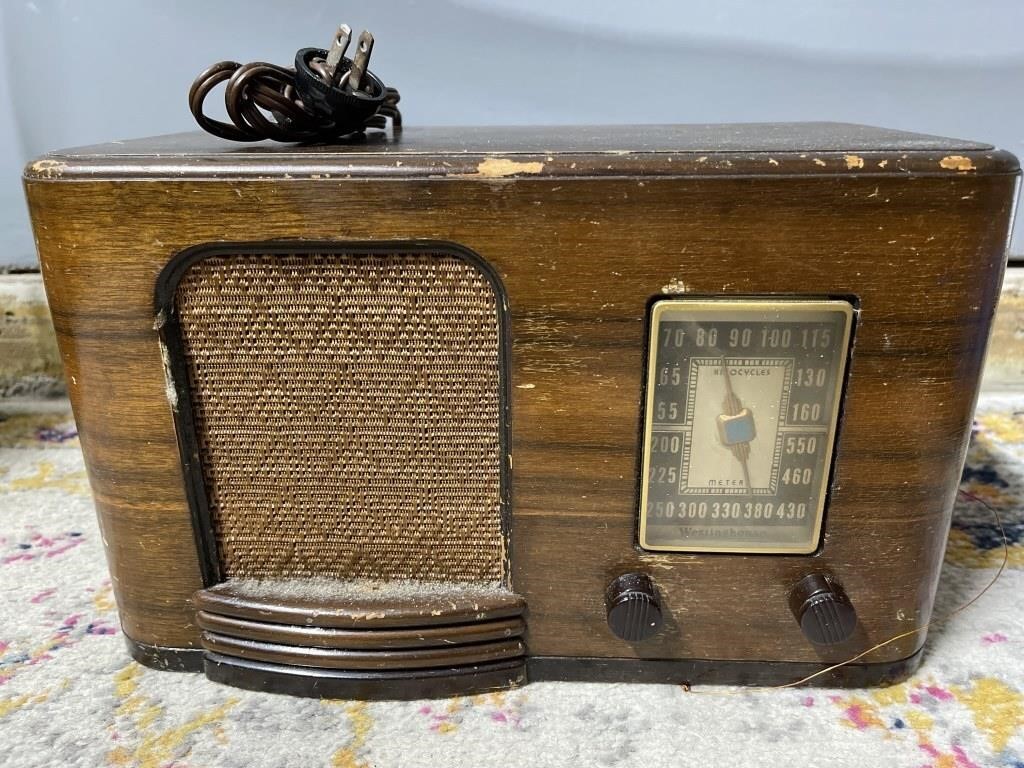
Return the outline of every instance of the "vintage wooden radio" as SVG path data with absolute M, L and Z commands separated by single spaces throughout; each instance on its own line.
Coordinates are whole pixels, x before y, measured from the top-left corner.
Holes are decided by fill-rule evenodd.
M 195 670 L 236 686 L 321 696 L 410 697 L 495 689 L 532 680 L 787 682 L 903 635 L 816 682 L 866 685 L 896 679 L 917 665 L 931 609 L 1000 281 L 1018 178 L 1017 160 L 984 144 L 843 124 L 765 124 L 547 129 L 413 129 L 320 147 L 240 146 L 195 134 L 57 152 L 28 166 L 26 183 L 43 270 L 126 637 L 135 659 L 157 668 Z

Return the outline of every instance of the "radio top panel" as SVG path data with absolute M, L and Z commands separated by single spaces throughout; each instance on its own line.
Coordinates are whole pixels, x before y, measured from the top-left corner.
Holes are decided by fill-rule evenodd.
M 475 178 L 481 180 L 559 176 L 686 175 L 715 176 L 872 175 L 1013 173 L 1018 169 L 1016 157 L 989 144 L 851 124 L 824 122 L 625 126 L 409 127 L 396 134 L 373 132 L 338 144 L 309 146 L 283 145 L 267 142 L 239 145 L 194 132 L 62 150 L 45 156 L 27 166 L 26 178 L 35 181 L 156 177 L 193 178 L 270 178 L 276 171 L 294 180 L 313 178 L 321 180 L 381 176 L 392 178 Z

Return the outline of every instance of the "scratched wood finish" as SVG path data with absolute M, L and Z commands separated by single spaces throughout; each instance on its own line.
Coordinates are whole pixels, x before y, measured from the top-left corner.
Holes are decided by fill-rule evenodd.
M 352 630 L 302 626 L 264 621 L 252 621 L 200 611 L 195 616 L 201 629 L 224 636 L 297 646 L 371 650 L 450 646 L 459 644 L 483 642 L 521 636 L 525 631 L 525 622 L 518 617 L 451 626 L 419 627 L 396 629 Z
M 495 267 L 507 290 L 511 318 L 513 589 L 526 600 L 530 655 L 628 658 L 814 661 L 849 652 L 847 647 L 824 656 L 804 640 L 785 603 L 790 586 L 811 569 L 829 568 L 845 586 L 861 617 L 858 649 L 910 629 L 930 615 L 1001 271 L 1016 182 L 1016 159 L 983 145 L 859 129 L 788 126 L 759 142 L 757 128 L 677 129 L 658 143 L 642 128 L 606 133 L 479 133 L 451 146 L 409 129 L 400 141 L 321 149 L 239 148 L 193 137 L 48 155 L 27 168 L 26 183 L 44 274 L 125 632 L 134 640 L 161 647 L 200 648 L 192 594 L 202 586 L 155 330 L 152 292 L 157 274 L 176 253 L 197 243 L 287 239 L 369 241 L 433 239 L 469 246 Z M 758 295 L 762 294 L 856 295 L 861 305 L 822 550 L 815 557 L 655 554 L 635 549 L 645 305 L 660 294 Z M 632 569 L 650 573 L 662 595 L 668 621 L 657 638 L 633 646 L 606 630 L 602 592 L 613 576 Z M 876 650 L 865 661 L 891 661 L 911 656 L 924 640 L 920 633 Z
M 197 609 L 220 615 L 275 623 L 321 627 L 371 630 L 449 625 L 517 616 L 524 612 L 523 598 L 506 590 L 497 589 L 490 593 L 475 592 L 467 595 L 456 590 L 412 597 L 400 592 L 389 597 L 385 589 L 370 599 L 317 598 L 313 597 L 297 598 L 266 594 L 253 595 L 230 581 L 197 592 L 191 600 Z
M 202 636 L 203 647 L 208 651 L 257 661 L 317 668 L 349 670 L 386 670 L 407 671 L 429 668 L 449 668 L 520 658 L 525 654 L 525 646 L 520 638 L 446 647 L 369 651 L 285 645 L 236 638 L 205 631 Z

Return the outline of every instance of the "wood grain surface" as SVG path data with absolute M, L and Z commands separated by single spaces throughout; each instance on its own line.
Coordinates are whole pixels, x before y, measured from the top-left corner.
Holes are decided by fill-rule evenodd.
M 239 619 L 199 610 L 195 617 L 201 629 L 231 637 L 264 641 L 296 646 L 372 650 L 448 646 L 460 643 L 483 642 L 521 636 L 525 631 L 526 625 L 522 618 L 510 618 L 450 626 L 418 627 L 395 629 L 335 629 Z
M 430 593 L 383 588 L 369 596 L 317 596 L 296 597 L 271 590 L 254 594 L 234 582 L 228 581 L 197 592 L 191 600 L 197 609 L 214 614 L 258 621 L 311 627 L 374 630 L 385 628 L 407 629 L 417 627 L 441 626 L 499 619 L 522 615 L 525 606 L 522 597 L 503 589 L 468 591 L 458 585 L 446 590 L 442 583 Z
M 982 145 L 860 135 L 854 150 L 811 129 L 793 128 L 788 144 L 755 152 L 699 144 L 634 151 L 610 139 L 548 155 L 536 141 L 503 152 L 500 131 L 476 149 L 417 149 L 369 153 L 363 146 L 321 152 L 184 146 L 158 157 L 144 145 L 50 156 L 29 166 L 26 183 L 46 284 L 126 635 L 162 647 L 199 648 L 200 636 L 190 596 L 202 586 L 154 322 L 154 280 L 174 254 L 200 243 L 292 240 L 337 241 L 437 240 L 468 246 L 496 269 L 507 291 L 511 323 L 512 588 L 527 601 L 529 654 L 550 657 L 815 661 L 849 655 L 850 647 L 822 653 L 803 638 L 786 605 L 789 588 L 808 571 L 827 568 L 843 583 L 862 620 L 853 648 L 861 649 L 926 622 L 930 614 L 1002 269 L 1017 176 L 1016 160 Z M 657 295 L 774 295 L 857 296 L 860 310 L 822 549 L 814 556 L 653 554 L 635 547 L 646 306 Z M 605 626 L 603 589 L 616 575 L 633 569 L 651 574 L 662 596 L 667 626 L 656 638 L 636 645 L 616 639 Z M 873 652 L 865 661 L 891 661 L 911 656 L 924 640 L 921 632 Z

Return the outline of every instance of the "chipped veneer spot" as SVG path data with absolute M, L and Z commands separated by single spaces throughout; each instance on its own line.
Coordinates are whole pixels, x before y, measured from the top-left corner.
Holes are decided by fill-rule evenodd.
M 173 377 L 169 351 L 162 339 L 158 339 L 158 342 L 165 379 L 165 394 L 169 404 L 174 412 L 178 412 L 178 396 Z
M 959 155 L 951 155 L 942 158 L 939 164 L 941 168 L 948 170 L 954 170 L 962 172 L 977 170 L 970 158 Z
M 864 159 L 854 154 L 848 154 L 844 156 L 847 169 L 853 170 L 854 169 L 862 169 L 864 166 Z
M 52 159 L 41 159 L 32 163 L 29 168 L 32 174 L 42 178 L 58 178 L 62 176 L 67 166 L 66 162 Z
M 477 175 L 487 178 L 501 178 L 521 174 L 538 174 L 543 171 L 544 163 L 537 161 L 517 161 L 504 158 L 487 158 L 477 165 Z

